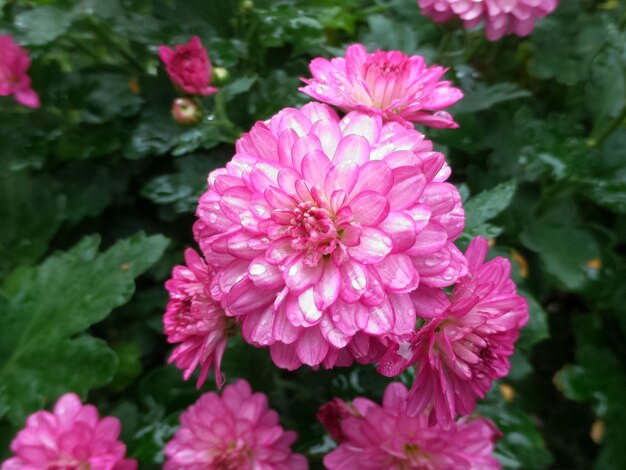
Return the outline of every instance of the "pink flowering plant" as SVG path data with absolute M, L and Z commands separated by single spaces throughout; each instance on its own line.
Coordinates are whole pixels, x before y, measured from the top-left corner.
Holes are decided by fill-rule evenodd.
M 624 254 L 626 147 L 626 25 L 622 1 L 524 0 L 213 0 L 85 0 L 78 2 L 0 1 L 0 470 L 114 470 L 118 469 L 287 470 L 626 469 L 623 446 L 626 424 Z

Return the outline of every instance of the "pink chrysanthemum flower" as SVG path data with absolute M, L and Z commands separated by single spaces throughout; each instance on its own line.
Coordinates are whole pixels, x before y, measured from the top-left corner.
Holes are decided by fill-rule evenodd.
M 83 405 L 77 395 L 69 393 L 60 398 L 56 403 L 52 413 L 45 411 L 39 411 L 29 416 L 25 428 L 21 430 L 11 444 L 11 450 L 14 456 L 2 464 L 1 470 L 43 470 L 47 469 L 74 470 L 133 470 L 137 468 L 136 460 L 125 459 L 126 446 L 118 440 L 121 429 L 120 421 L 112 416 L 100 419 L 97 409 L 91 405 Z
M 276 470 L 305 470 L 309 468 L 304 455 L 292 453 L 290 446 L 296 441 L 296 432 L 286 431 L 280 426 L 278 413 L 268 408 L 267 396 L 261 393 L 253 393 L 248 383 L 244 380 L 240 380 L 225 387 L 221 397 L 214 392 L 203 394 L 196 403 L 183 412 L 180 418 L 181 425 L 171 441 L 166 445 L 164 453 L 168 457 L 163 470 L 255 470 L 259 469 Z
M 8 96 L 13 95 L 14 99 L 22 105 L 32 108 L 38 108 L 40 105 L 39 95 L 31 88 L 31 80 L 27 72 L 31 62 L 27 51 L 23 49 L 13 41 L 12 37 L 7 35 L 0 35 L 0 96 Z
M 168 363 L 175 362 L 178 368 L 184 370 L 184 380 L 188 379 L 196 368 L 201 368 L 197 383 L 198 389 L 205 382 L 212 365 L 218 387 L 223 383 L 220 367 L 230 330 L 234 327 L 234 320 L 226 316 L 220 304 L 212 299 L 204 290 L 209 287 L 213 277 L 212 272 L 198 254 L 192 249 L 186 249 L 185 254 L 186 266 L 177 266 L 173 268 L 172 278 L 164 284 L 171 297 L 163 319 L 165 332 L 169 343 L 181 344 L 174 349 Z
M 510 278 L 511 267 L 509 261 L 500 257 L 484 263 L 488 250 L 487 241 L 478 237 L 472 241 L 465 254 L 469 264 L 469 274 L 458 282 L 449 298 L 440 290 L 422 287 L 412 294 L 418 316 L 431 319 L 419 330 L 410 345 L 401 345 L 396 351 L 390 350 L 379 365 L 379 371 L 386 375 L 394 375 L 413 363 L 415 368 L 416 378 L 409 395 L 407 409 L 411 415 L 426 413 L 430 415 L 430 423 L 436 422 L 445 427 L 452 424 L 456 415 L 468 415 L 475 409 L 477 397 L 483 398 L 495 379 L 506 376 L 510 368 L 508 357 L 512 355 L 520 330 L 528 320 L 528 309 L 526 300 L 516 293 L 516 286 Z
M 344 111 L 358 111 L 379 115 L 385 120 L 393 120 L 405 124 L 412 122 L 436 128 L 453 128 L 458 126 L 449 114 L 443 110 L 455 103 L 463 97 L 462 91 L 452 86 L 450 82 L 440 80 L 447 69 L 437 66 L 427 68 L 423 56 L 408 56 L 399 51 L 377 51 L 370 55 L 360 43 L 347 48 L 345 58 L 339 57 L 331 59 L 317 58 L 311 62 L 310 67 L 313 79 L 302 79 L 307 85 L 299 90 L 318 100 L 336 106 Z
M 407 417 L 406 410 L 407 389 L 400 383 L 391 383 L 385 391 L 382 407 L 366 398 L 356 398 L 352 404 L 361 416 L 347 415 L 341 423 L 342 434 L 345 440 L 324 458 L 324 465 L 330 470 L 382 469 L 389 470 L 427 469 L 434 470 L 496 470 L 502 467 L 492 454 L 495 441 L 499 433 L 495 425 L 485 418 L 468 419 L 464 417 L 447 430 L 437 426 L 429 426 L 427 416 Z
M 486 37 L 491 41 L 495 41 L 506 35 L 514 34 L 518 36 L 527 36 L 534 28 L 536 20 L 544 17 L 554 11 L 558 4 L 558 0 L 417 0 L 423 14 L 436 22 L 446 22 L 455 17 L 459 17 L 463 21 L 465 29 L 471 29 L 484 21 Z
M 441 153 L 432 151 L 432 143 L 418 132 L 394 122 L 383 124 L 381 117 L 351 112 L 341 120 L 326 104 L 310 103 L 300 110 L 285 109 L 265 123 L 260 122 L 237 142 L 236 154 L 225 169 L 217 169 L 209 175 L 209 190 L 201 197 L 194 232 L 208 262 L 219 269 L 212 285 L 212 296 L 222 302 L 227 314 L 241 318 L 244 339 L 255 346 L 269 346 L 276 365 L 293 370 L 303 364 L 331 366 L 349 364 L 354 357 L 361 362 L 375 362 L 385 350 L 386 342 L 413 335 L 416 317 L 409 293 L 419 285 L 441 288 L 452 284 L 466 273 L 466 260 L 452 242 L 462 231 L 465 221 L 460 197 L 454 186 L 445 182 L 451 172 Z

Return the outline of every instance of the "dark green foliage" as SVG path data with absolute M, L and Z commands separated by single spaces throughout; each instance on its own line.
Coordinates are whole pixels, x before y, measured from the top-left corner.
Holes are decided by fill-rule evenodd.
M 298 106 L 308 101 L 297 89 L 312 57 L 341 54 L 348 44 L 358 41 L 370 48 L 397 48 L 451 68 L 446 76 L 464 89 L 466 98 L 450 110 L 461 127 L 453 130 L 424 130 L 448 158 L 465 203 L 467 223 L 459 244 L 463 249 L 476 234 L 494 240 L 492 254 L 511 258 L 514 278 L 529 302 L 531 317 L 519 340 L 510 375 L 494 387 L 476 411 L 493 419 L 504 433 L 496 452 L 506 469 L 626 469 L 626 288 L 626 126 L 626 6 L 617 1 L 563 0 L 555 14 L 539 22 L 532 36 L 487 43 L 480 30 L 469 32 L 435 24 L 421 16 L 414 0 L 105 0 L 0 0 L 0 34 L 10 33 L 31 51 L 33 85 L 41 96 L 42 108 L 31 112 L 0 96 L 0 461 L 26 416 L 71 390 L 123 421 L 123 438 L 142 469 L 161 468 L 163 446 L 176 430 L 178 414 L 204 391 L 216 389 L 210 378 L 199 392 L 193 379 L 184 383 L 181 371 L 165 364 L 169 349 L 162 333 L 161 317 L 168 299 L 162 285 L 187 246 L 193 246 L 191 231 L 197 198 L 204 191 L 208 172 L 225 164 L 233 154 L 233 142 L 254 123 L 287 106 Z M 361 395 L 380 401 L 387 380 L 370 367 L 287 373 L 274 367 L 267 352 L 234 339 L 228 347 L 222 367 L 229 381 L 245 376 L 257 390 L 267 393 L 285 426 L 299 433 L 296 449 L 309 455 L 312 468 L 321 468 L 321 456 L 332 446 L 314 417 L 319 406 L 336 396 L 348 399 Z M 204 117 L 197 125 L 182 127 L 171 118 L 171 103 L 178 96 L 157 57 L 157 45 L 184 43 L 193 33 L 201 37 L 216 67 L 226 68 L 230 76 L 215 95 L 202 101 Z M 410 384 L 410 372 L 399 378 Z M 595 422 L 595 441 L 589 436 Z

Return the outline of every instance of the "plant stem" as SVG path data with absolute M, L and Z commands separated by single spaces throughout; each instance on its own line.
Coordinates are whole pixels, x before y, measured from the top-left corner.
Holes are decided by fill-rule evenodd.
M 447 51 L 453 34 L 452 32 L 446 31 L 443 35 L 440 42 L 435 55 L 433 62 L 437 63 L 440 62 Z
M 592 136 L 590 140 L 590 146 L 598 146 L 617 129 L 619 128 L 622 123 L 626 120 L 626 105 L 624 107 L 618 116 L 607 126 L 599 132 L 596 136 Z
M 215 113 L 217 118 L 218 124 L 222 124 L 225 131 L 230 134 L 229 137 L 233 138 L 233 142 L 238 139 L 241 135 L 240 131 L 237 127 L 230 119 L 226 110 L 225 106 L 224 97 L 223 93 L 218 92 L 215 96 Z

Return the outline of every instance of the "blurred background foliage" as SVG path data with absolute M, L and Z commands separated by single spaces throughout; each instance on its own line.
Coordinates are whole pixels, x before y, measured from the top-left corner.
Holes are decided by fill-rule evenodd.
M 205 189 L 207 172 L 228 162 L 236 135 L 285 106 L 298 106 L 308 99 L 296 90 L 312 56 L 342 54 L 346 45 L 359 40 L 369 48 L 398 49 L 450 67 L 448 74 L 467 94 L 451 111 L 462 127 L 455 130 L 425 131 L 450 160 L 454 180 L 466 200 L 467 228 L 460 245 L 479 234 L 493 240 L 493 254 L 511 258 L 516 282 L 530 301 L 532 320 L 522 333 L 510 376 L 496 384 L 478 411 L 494 419 L 504 434 L 496 450 L 506 469 L 626 469 L 626 263 L 626 5 L 616 0 L 563 0 L 554 14 L 539 22 L 531 37 L 487 42 L 480 31 L 466 32 L 453 25 L 437 26 L 421 16 L 413 0 L 0 0 L 0 31 L 11 34 L 31 52 L 33 85 L 41 96 L 42 108 L 33 112 L 6 99 L 0 100 L 0 353 L 0 459 L 28 413 L 52 403 L 62 393 L 73 390 L 123 421 L 123 438 L 142 469 L 160 468 L 162 446 L 175 431 L 178 413 L 202 393 L 165 362 L 169 349 L 162 334 L 161 317 L 168 297 L 162 286 L 185 247 L 194 246 L 191 231 L 197 197 Z M 284 425 L 300 434 L 296 449 L 308 454 L 313 468 L 320 468 L 321 457 L 332 445 L 314 416 L 319 406 L 334 396 L 380 398 L 387 380 L 368 367 L 288 373 L 273 367 L 268 353 L 235 340 L 228 347 L 223 368 L 229 380 L 244 377 L 269 396 Z M 170 108 L 176 93 L 156 55 L 157 45 L 185 43 L 194 33 L 201 38 L 215 66 L 228 69 L 230 77 L 206 106 L 204 119 L 196 126 L 182 127 L 171 119 Z M 208 380 L 203 391 L 216 387 Z

